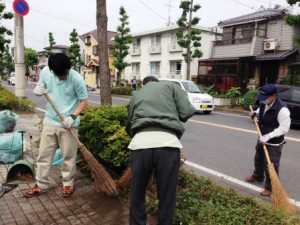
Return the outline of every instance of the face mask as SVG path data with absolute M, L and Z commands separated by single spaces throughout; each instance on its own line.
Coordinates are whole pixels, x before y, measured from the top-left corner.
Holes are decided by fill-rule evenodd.
M 267 105 L 271 103 L 271 101 L 270 97 L 265 100 L 260 102 Z

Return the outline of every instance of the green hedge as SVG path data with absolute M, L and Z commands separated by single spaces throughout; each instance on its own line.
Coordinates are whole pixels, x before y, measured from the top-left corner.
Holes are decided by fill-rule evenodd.
M 130 87 L 123 86 L 119 86 L 117 87 L 112 87 L 112 94 L 119 95 L 131 95 L 131 94 L 134 89 Z
M 103 163 L 111 169 L 115 169 L 117 167 L 125 168 L 128 164 L 129 158 L 129 150 L 126 149 L 130 141 L 130 137 L 126 134 L 125 128 L 127 117 L 127 113 L 125 105 L 111 106 L 107 105 L 101 106 L 93 107 L 89 106 L 84 112 L 84 115 L 80 117 L 81 121 L 79 132 L 79 138 L 92 153 Z
M 0 86 L 0 110 L 6 110 L 6 109 L 17 112 L 23 112 L 32 113 L 34 110 L 36 106 L 37 105 L 30 100 L 26 98 L 22 99 L 16 97 L 13 93 L 6 89 L 1 85 Z

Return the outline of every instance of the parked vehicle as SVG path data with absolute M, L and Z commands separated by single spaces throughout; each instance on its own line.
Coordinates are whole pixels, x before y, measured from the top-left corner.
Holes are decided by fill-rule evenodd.
M 204 114 L 208 114 L 212 112 L 214 109 L 214 104 L 213 97 L 210 95 L 204 92 L 202 88 L 194 82 L 185 80 L 170 79 L 164 78 L 158 79 L 163 82 L 168 82 L 166 81 L 172 82 L 180 86 L 187 94 L 190 102 L 195 108 L 197 112 L 203 112 Z
M 11 85 L 15 85 L 15 74 L 13 71 L 10 75 L 10 77 L 8 79 L 8 84 Z
M 276 84 L 277 90 L 277 94 L 280 99 L 286 103 L 290 111 L 291 123 L 296 125 L 300 125 L 300 86 L 282 85 Z

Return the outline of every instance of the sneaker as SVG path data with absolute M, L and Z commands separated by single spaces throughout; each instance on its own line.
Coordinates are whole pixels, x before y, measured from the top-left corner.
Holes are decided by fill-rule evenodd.
M 244 179 L 247 179 L 245 180 L 251 183 L 258 182 L 263 182 L 264 180 L 264 178 L 259 178 L 252 175 L 250 176 L 248 176 Z
M 49 189 L 42 189 L 36 185 L 30 189 L 29 190 L 25 192 L 24 196 L 28 198 L 34 197 L 44 193 L 48 192 Z
M 273 193 L 269 190 L 265 189 L 259 194 L 262 196 L 271 196 L 272 194 Z

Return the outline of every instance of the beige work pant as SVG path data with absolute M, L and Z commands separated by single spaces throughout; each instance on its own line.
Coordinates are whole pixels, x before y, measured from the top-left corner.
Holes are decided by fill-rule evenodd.
M 78 145 L 76 141 L 72 136 L 69 130 L 67 129 L 44 123 L 41 138 L 38 157 L 37 156 L 36 166 L 37 164 L 36 177 L 37 185 L 42 189 L 46 189 L 50 188 L 49 174 L 55 152 L 59 148 L 61 149 L 62 153 L 64 159 L 61 167 L 63 182 L 63 186 L 74 186 L 74 177 L 76 169 L 76 161 L 77 155 Z M 78 134 L 78 128 L 72 128 L 76 135 Z

